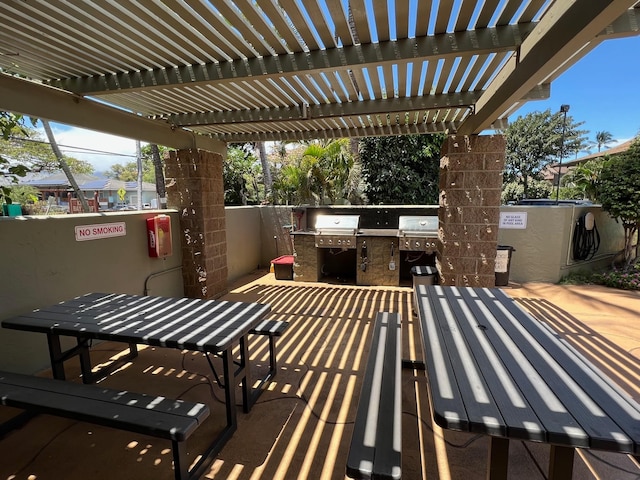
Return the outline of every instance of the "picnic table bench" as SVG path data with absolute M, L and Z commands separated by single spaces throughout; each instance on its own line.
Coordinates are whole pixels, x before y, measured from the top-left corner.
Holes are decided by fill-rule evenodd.
M 261 381 L 260 385 L 254 388 L 257 391 L 261 390 L 277 372 L 277 353 L 275 340 L 282 335 L 289 325 L 289 322 L 281 321 L 270 319 L 265 319 L 251 329 L 249 333 L 256 335 L 268 336 L 269 346 L 269 359 L 270 365 L 268 373 Z
M 93 340 L 104 340 L 128 344 L 130 351 L 125 358 L 129 359 L 137 356 L 137 344 L 202 352 L 209 361 L 212 371 L 224 393 L 226 420 L 224 428 L 211 439 L 211 444 L 199 458 L 191 473 L 194 478 L 201 474 L 237 429 L 236 386 L 241 385 L 243 411 L 249 412 L 266 384 L 276 373 L 275 345 L 273 338 L 286 327 L 280 323 L 263 323 L 270 311 L 270 306 L 256 303 L 160 297 L 107 293 L 91 293 L 3 320 L 2 327 L 46 334 L 53 377 L 58 380 L 65 380 L 65 363 L 75 356 L 79 357 L 83 382 L 92 382 L 112 372 L 116 364 L 93 371 L 90 356 L 90 345 Z M 269 335 L 271 369 L 266 376 L 254 382 L 251 371 L 248 338 L 250 334 Z M 63 351 L 61 337 L 75 338 L 77 344 Z M 210 356 L 216 356 L 222 360 L 222 376 L 217 374 Z
M 402 441 L 401 420 L 401 317 L 398 313 L 379 312 L 375 319 L 373 335 L 358 406 L 347 463 L 346 472 L 349 477 L 357 479 L 392 479 L 397 480 L 401 478 L 401 445 Z
M 175 480 L 185 480 L 190 478 L 186 446 L 186 441 L 209 415 L 208 405 L 125 391 L 112 390 L 92 385 L 81 384 L 46 378 L 0 371 L 0 404 L 24 410 L 28 414 L 42 413 L 129 431 L 172 441 Z M 3 427 L 0 434 L 7 433 Z
M 640 405 L 553 330 L 527 313 L 500 289 L 419 286 L 416 293 L 424 350 L 432 412 L 435 421 L 441 428 L 485 434 L 491 436 L 487 478 L 506 479 L 509 440 L 513 439 L 547 443 L 551 445 L 549 479 L 571 479 L 575 448 L 595 449 L 636 455 L 640 454 Z

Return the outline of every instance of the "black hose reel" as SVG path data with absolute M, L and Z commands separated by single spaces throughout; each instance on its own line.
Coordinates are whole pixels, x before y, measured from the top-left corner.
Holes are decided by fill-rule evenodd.
M 574 229 L 572 243 L 574 260 L 590 260 L 598 250 L 600 245 L 600 235 L 598 231 L 593 213 L 588 212 L 577 219 Z

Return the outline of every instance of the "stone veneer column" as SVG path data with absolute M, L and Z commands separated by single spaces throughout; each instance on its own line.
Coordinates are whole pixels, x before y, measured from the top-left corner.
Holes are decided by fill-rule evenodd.
M 441 283 L 445 285 L 480 287 L 495 287 L 495 273 L 494 268 L 496 255 L 500 209 L 500 200 L 505 153 L 505 142 L 503 136 L 491 136 L 449 136 L 443 147 L 440 169 L 439 226 L 439 235 L 440 241 L 437 262 Z
M 174 239 L 174 248 L 181 247 L 185 297 L 207 299 L 218 297 L 227 291 L 227 256 L 223 176 L 223 154 L 190 149 L 170 152 L 166 162 L 165 174 L 166 178 L 168 207 L 177 209 L 180 213 L 180 222 L 181 240 Z

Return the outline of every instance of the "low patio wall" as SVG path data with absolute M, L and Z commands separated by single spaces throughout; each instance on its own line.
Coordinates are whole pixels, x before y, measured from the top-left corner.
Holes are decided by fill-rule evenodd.
M 0 244 L 2 248 L 0 286 L 0 320 L 43 306 L 90 292 L 105 292 L 181 296 L 183 292 L 177 211 L 151 211 L 137 212 L 48 216 L 0 217 Z M 46 336 L 0 328 L 0 368 L 18 372 L 32 373 L 49 365 Z M 159 213 L 167 213 L 171 218 L 174 255 L 163 258 L 152 258 L 148 256 L 146 219 Z M 119 236 L 78 241 L 75 227 L 85 226 L 90 228 L 108 225 L 119 229 Z
M 279 206 L 249 206 L 245 207 L 226 207 L 227 255 L 228 281 L 233 281 L 260 267 L 264 268 L 270 266 L 270 261 L 278 256 L 293 253 L 289 232 L 286 226 L 291 224 L 291 207 Z
M 174 296 L 183 296 L 182 262 L 179 244 L 178 212 L 174 210 L 140 212 L 0 218 L 0 244 L 4 248 L 0 258 L 0 320 L 91 291 L 99 291 Z M 517 282 L 539 281 L 555 282 L 571 271 L 599 268 L 611 262 L 613 255 L 622 248 L 623 228 L 597 207 L 516 207 L 501 207 L 501 212 L 525 212 L 527 216 L 527 229 L 499 229 L 499 243 L 516 247 L 512 260 L 510 278 Z M 292 223 L 291 206 L 226 207 L 228 281 L 233 281 L 261 267 L 268 267 L 272 258 L 293 253 L 287 227 Z M 49 365 L 45 335 L 0 329 L 0 369 L 33 374 Z M 589 210 L 594 212 L 602 240 L 600 249 L 594 260 L 587 262 L 574 262 L 570 256 L 572 227 L 579 215 Z M 147 253 L 146 218 L 160 213 L 168 214 L 172 220 L 173 255 L 163 258 L 150 258 Z M 76 241 L 75 226 L 124 222 L 127 235 L 84 241 Z
M 512 255 L 509 279 L 515 282 L 548 282 L 555 283 L 572 272 L 588 272 L 604 268 L 612 262 L 616 254 L 622 250 L 624 245 L 624 238 L 622 225 L 614 220 L 598 206 L 585 206 L 560 205 L 556 206 L 501 206 L 501 215 L 509 214 L 515 221 L 511 228 L 500 227 L 498 233 L 498 244 L 512 246 L 516 249 Z M 575 261 L 572 257 L 572 239 L 574 226 L 578 218 L 587 212 L 591 212 L 595 215 L 596 225 L 601 237 L 601 244 L 596 254 L 590 261 Z M 526 219 L 526 228 L 521 228 L 520 219 Z
M 43 306 L 90 292 L 109 292 L 179 297 L 183 295 L 182 265 L 178 212 L 174 210 L 146 210 L 142 212 L 131 212 L 50 216 L 0 217 L 0 244 L 3 250 L 0 256 L 0 320 Z M 253 271 L 258 267 L 268 267 L 271 259 L 291 251 L 288 235 L 281 226 L 290 224 L 290 207 L 261 206 L 257 207 L 227 207 L 226 212 L 227 234 L 228 280 L 232 281 Z M 34 373 L 49 366 L 46 336 L 0 328 L 0 369 L 26 373 Z M 159 213 L 168 214 L 171 218 L 173 245 L 173 254 L 164 258 L 149 258 L 147 248 L 146 219 Z M 101 224 L 124 224 L 125 235 L 82 241 L 76 241 L 75 227 Z M 273 236 L 278 237 L 278 251 Z

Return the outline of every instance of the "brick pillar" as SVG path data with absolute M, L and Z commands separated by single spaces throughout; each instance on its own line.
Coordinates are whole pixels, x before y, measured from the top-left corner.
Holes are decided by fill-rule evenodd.
M 166 178 L 168 207 L 177 209 L 180 213 L 180 222 L 183 275 L 185 297 L 207 299 L 218 297 L 227 291 L 227 256 L 223 176 L 223 154 L 190 149 L 170 152 L 166 162 Z
M 500 205 L 500 199 L 505 153 L 505 142 L 502 136 L 449 136 L 443 147 L 440 169 L 439 226 L 440 245 L 437 260 L 441 283 L 445 285 L 480 287 L 495 287 L 495 273 L 494 269 L 497 245 Z

